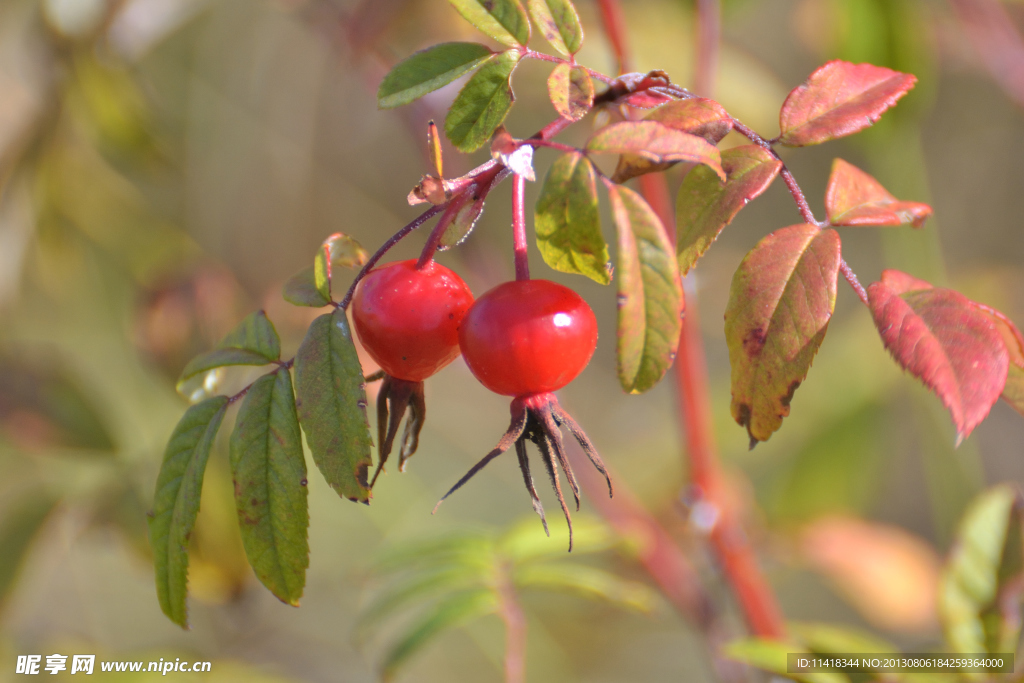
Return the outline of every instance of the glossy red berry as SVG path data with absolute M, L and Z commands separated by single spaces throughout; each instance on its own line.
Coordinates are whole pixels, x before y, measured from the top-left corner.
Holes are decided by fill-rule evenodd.
M 481 296 L 467 313 L 459 333 L 459 339 L 465 361 L 477 379 L 489 389 L 503 395 L 520 396 L 557 390 L 569 383 L 586 367 L 595 350 L 597 338 L 597 324 L 593 312 L 584 300 L 571 289 L 547 280 L 523 280 L 503 283 Z
M 473 296 L 468 287 L 456 273 L 433 261 L 418 270 L 415 259 L 390 263 L 369 272 L 359 283 L 354 293 L 351 308 L 354 326 L 360 340 L 370 355 L 389 376 L 415 382 L 425 380 L 459 356 L 458 331 L 465 315 L 473 303 Z

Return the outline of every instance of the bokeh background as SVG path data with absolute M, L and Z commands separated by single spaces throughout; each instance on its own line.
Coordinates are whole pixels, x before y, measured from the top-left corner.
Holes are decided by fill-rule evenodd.
M 250 311 L 264 307 L 291 355 L 316 311 L 289 306 L 279 296 L 284 279 L 307 264 L 328 234 L 346 232 L 371 250 L 418 213 L 404 198 L 426 169 L 425 122 L 442 117 L 456 84 L 399 111 L 377 111 L 374 91 L 388 64 L 436 41 L 481 39 L 443 0 L 3 0 L 0 4 L 0 680 L 13 680 L 16 654 L 95 653 L 101 659 L 213 660 L 212 674 L 167 676 L 168 681 L 372 681 L 393 630 L 360 638 L 355 624 L 376 587 L 374 560 L 383 550 L 458 530 L 500 535 L 532 513 L 513 457 L 502 457 L 431 516 L 436 499 L 491 447 L 507 425 L 507 401 L 482 389 L 459 360 L 428 383 L 429 420 L 408 472 L 382 477 L 369 508 L 339 499 L 310 469 L 311 563 L 302 607 L 283 606 L 256 581 L 245 560 L 235 521 L 224 431 L 210 462 L 192 556 L 190 632 L 181 631 L 162 616 L 156 599 L 145 522 L 165 441 L 186 406 L 174 383 L 189 358 L 209 348 Z M 800 220 L 780 182 L 738 216 L 696 270 L 718 442 L 739 506 L 788 618 L 846 624 L 876 632 L 913 651 L 937 646 L 936 577 L 964 507 L 987 483 L 1024 478 L 1024 420 L 1001 402 L 967 442 L 954 450 L 954 431 L 939 402 L 890 362 L 864 309 L 844 284 L 827 338 L 779 433 L 753 451 L 729 415 L 728 361 L 722 322 L 732 271 L 762 234 Z M 723 44 L 715 96 L 735 115 L 768 137 L 778 133 L 777 113 L 786 93 L 827 58 L 867 61 L 918 74 L 919 85 L 872 130 L 844 141 L 786 153 L 786 159 L 819 213 L 831 159 L 837 155 L 869 171 L 900 198 L 931 202 L 936 214 L 923 229 L 844 229 L 845 257 L 866 284 L 888 266 L 959 289 L 1024 323 L 1024 130 L 1021 44 L 1012 28 L 1024 22 L 1024 5 L 975 0 L 728 0 L 723 7 Z M 642 397 L 622 394 L 614 369 L 614 291 L 550 271 L 533 251 L 533 273 L 577 287 L 597 312 L 602 332 L 595 359 L 561 397 L 623 481 L 687 551 L 726 621 L 726 637 L 743 632 L 726 587 L 689 519 L 676 395 L 669 380 Z M 711 681 L 713 668 L 703 636 L 659 597 L 641 611 L 558 592 L 524 591 L 530 681 Z M 442 634 L 398 673 L 402 681 L 500 681 L 503 633 L 499 619 L 486 617 Z M 692 83 L 693 5 L 683 0 L 623 1 L 638 69 L 666 69 L 679 84 Z M 512 276 L 508 189 L 494 191 L 479 226 L 466 243 L 440 256 L 479 293 Z M 554 116 L 543 85 L 550 65 L 528 61 L 515 74 L 517 104 L 506 124 L 515 135 L 528 136 Z M 579 60 L 608 74 L 615 68 L 592 1 L 577 1 L 588 37 Z M 616 548 L 578 559 L 642 587 L 649 584 L 626 540 Z M 485 157 L 461 158 L 445 145 L 448 176 L 463 173 Z M 415 233 L 393 252 L 396 259 L 418 254 L 424 235 Z M 253 377 L 232 369 L 223 380 L 228 391 Z M 542 490 L 554 526 L 561 526 L 552 497 Z M 543 150 L 536 157 L 540 176 L 552 159 Z M 582 141 L 590 119 L 565 136 Z

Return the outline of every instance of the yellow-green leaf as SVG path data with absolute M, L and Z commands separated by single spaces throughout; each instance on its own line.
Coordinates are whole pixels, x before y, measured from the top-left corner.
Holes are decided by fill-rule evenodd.
M 601 233 L 594 170 L 592 164 L 579 153 L 568 153 L 556 159 L 549 171 L 536 206 L 535 225 L 538 247 L 546 263 L 551 267 L 561 272 L 582 274 L 602 284 L 610 283 L 608 247 Z
M 219 343 L 217 348 L 192 360 L 183 371 L 178 381 L 179 385 L 186 380 L 208 370 L 220 367 L 234 365 L 265 365 L 280 359 L 280 342 L 273 324 L 262 310 L 249 315 L 230 333 Z
M 525 47 L 529 41 L 531 31 L 529 19 L 525 10 L 518 0 L 448 0 L 461 15 L 482 32 L 497 41 L 510 47 Z
M 630 188 L 610 186 L 609 193 L 618 233 L 618 372 L 621 385 L 627 392 L 640 393 L 652 388 L 665 374 L 674 360 L 680 334 L 683 295 L 673 246 L 659 218 L 645 201 Z
M 566 56 L 574 55 L 580 48 L 585 37 L 575 8 L 570 0 L 528 0 L 528 6 L 531 17 L 549 43 L 559 52 Z
M 594 87 L 591 79 L 586 70 L 578 66 L 571 66 L 566 63 L 560 63 L 552 71 L 547 82 L 550 101 L 560 116 L 571 121 L 577 121 L 583 118 L 590 110 L 593 104 L 594 96 Z
M 832 229 L 819 230 L 815 225 L 799 224 L 778 230 L 763 238 L 742 261 L 734 276 L 725 315 L 725 330 L 732 369 L 732 415 L 739 424 L 747 428 L 752 443 L 767 440 L 789 413 L 790 400 L 805 377 L 824 336 L 834 308 L 840 255 L 839 235 Z

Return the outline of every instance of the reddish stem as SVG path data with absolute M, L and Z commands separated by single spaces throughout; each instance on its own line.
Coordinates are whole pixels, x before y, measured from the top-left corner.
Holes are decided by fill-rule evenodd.
M 704 97 L 713 97 L 714 87 L 718 64 L 720 37 L 721 9 L 719 0 L 697 0 L 696 52 L 694 86 L 696 93 Z
M 528 256 L 528 246 L 526 230 L 524 198 L 525 192 L 525 177 L 515 174 L 513 181 L 512 205 L 513 227 L 513 235 L 515 258 L 516 280 L 530 280 Z
M 587 72 L 591 77 L 604 83 L 611 83 L 614 79 L 587 67 L 577 64 L 573 61 L 527 49 L 523 54 L 523 57 L 561 64 L 568 64 L 572 66 L 580 68 Z
M 506 683 L 525 683 L 525 658 L 527 622 L 517 598 L 513 584 L 507 567 L 501 567 L 497 588 L 499 599 L 499 613 L 506 626 L 506 637 L 505 658 L 504 662 Z
M 582 153 L 582 150 L 573 146 L 548 140 L 534 139 L 529 139 L 523 142 L 534 147 L 546 147 L 569 153 Z
M 632 71 L 632 66 L 629 58 L 630 52 L 627 39 L 625 21 L 621 6 L 617 0 L 598 0 L 599 8 L 604 31 L 610 43 L 617 60 L 619 74 Z
M 424 246 L 416 265 L 417 270 L 424 268 L 428 263 L 432 262 L 435 253 L 445 232 L 460 211 L 468 201 L 472 201 L 476 185 L 470 185 L 466 190 L 457 195 L 447 202 L 445 210 L 435 227 L 431 232 Z
M 856 275 L 843 258 L 840 262 L 840 269 L 847 281 L 857 294 L 860 299 L 865 305 L 869 305 L 869 299 L 866 291 L 859 281 Z

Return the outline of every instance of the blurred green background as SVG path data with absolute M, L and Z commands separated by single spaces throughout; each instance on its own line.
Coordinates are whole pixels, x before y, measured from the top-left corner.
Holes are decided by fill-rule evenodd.
M 165 442 L 186 405 L 173 386 L 187 360 L 212 346 L 250 310 L 265 308 L 291 356 L 316 312 L 284 303 L 280 288 L 331 232 L 349 233 L 371 251 L 418 212 L 404 198 L 426 169 L 425 122 L 442 117 L 456 84 L 401 110 L 377 112 L 374 91 L 387 65 L 437 41 L 479 38 L 444 0 L 3 0 L 0 4 L 0 681 L 14 680 L 16 654 L 95 653 L 99 659 L 212 659 L 211 675 L 169 674 L 166 681 L 374 681 L 390 632 L 359 638 L 356 621 L 379 585 L 372 561 L 384 550 L 454 531 L 500 535 L 531 513 L 513 457 L 499 459 L 431 516 L 438 497 L 490 448 L 507 425 L 507 400 L 484 391 L 459 360 L 427 384 L 429 420 L 408 472 L 382 477 L 369 508 L 341 500 L 310 469 L 311 563 L 301 609 L 280 604 L 253 578 L 239 541 L 226 454 L 227 429 L 210 461 L 191 561 L 191 631 L 184 633 L 162 616 L 156 599 L 144 522 Z M 939 644 L 935 599 L 938 568 L 966 502 L 989 482 L 1024 479 L 1024 420 L 1002 403 L 960 448 L 940 403 L 893 365 L 852 291 L 842 285 L 831 330 L 781 432 L 753 451 L 729 415 L 729 368 L 721 321 L 732 271 L 761 235 L 800 219 L 779 182 L 737 218 L 696 270 L 718 441 L 738 501 L 788 618 L 843 623 L 874 630 L 913 650 Z M 1024 115 L 990 76 L 960 13 L 940 0 L 729 0 L 723 6 L 723 39 L 716 97 L 737 117 L 771 138 L 784 95 L 827 58 L 868 61 L 917 74 L 921 82 L 875 129 L 844 141 L 784 155 L 819 214 L 831 159 L 836 155 L 866 169 L 902 199 L 931 202 L 937 212 L 922 231 L 844 229 L 845 256 L 866 285 L 888 266 L 959 289 L 1024 323 Z M 534 250 L 534 273 L 578 288 L 596 310 L 602 334 L 594 361 L 561 397 L 617 473 L 687 551 L 725 615 L 736 611 L 707 551 L 687 521 L 685 464 L 671 381 L 640 397 L 621 393 L 614 367 L 614 291 L 550 271 Z M 528 591 L 521 595 L 529 626 L 528 671 L 530 681 L 710 681 L 713 668 L 703 637 L 661 598 L 636 610 L 557 592 Z M 444 633 L 398 673 L 401 681 L 500 681 L 504 632 L 498 618 L 487 617 Z M 693 5 L 682 0 L 623 1 L 638 69 L 664 68 L 680 84 L 692 83 Z M 508 189 L 499 188 L 472 237 L 439 259 L 459 272 L 477 294 L 512 276 Z M 518 103 L 506 123 L 514 135 L 527 136 L 554 117 L 543 84 L 551 65 L 529 61 L 514 74 Z M 579 61 L 608 74 L 614 67 L 592 1 L 578 0 L 588 38 Z M 626 544 L 577 559 L 642 587 L 649 582 Z M 458 176 L 486 157 L 460 158 L 448 147 L 445 173 Z M 420 232 L 395 249 L 394 258 L 412 258 L 423 244 Z M 232 392 L 254 376 L 232 368 L 223 388 Z M 726 617 L 726 637 L 743 633 L 738 618 Z M 542 490 L 554 526 L 561 526 L 552 496 Z M 1018 22 L 1024 7 L 1008 3 L 1001 10 Z M 565 136 L 582 141 L 590 119 Z M 538 176 L 552 159 L 539 151 Z

